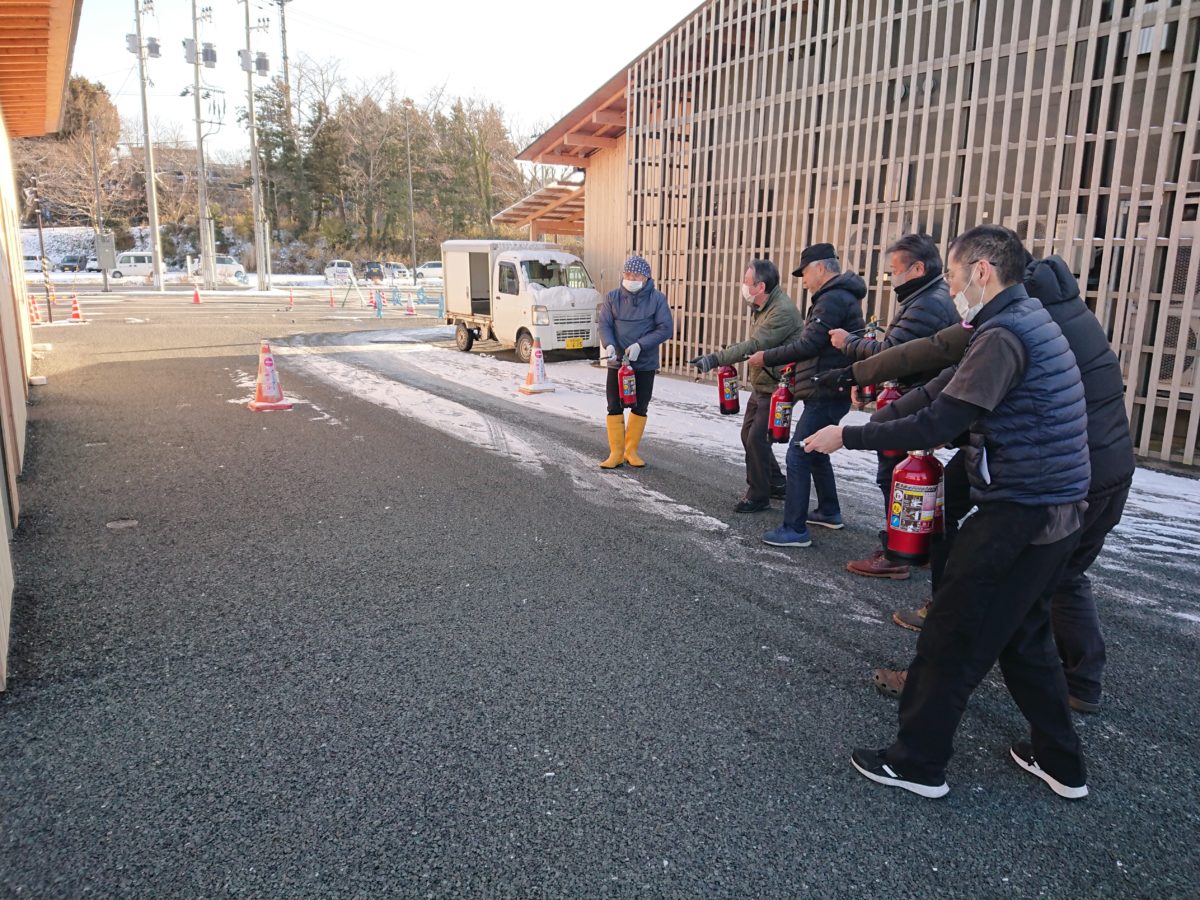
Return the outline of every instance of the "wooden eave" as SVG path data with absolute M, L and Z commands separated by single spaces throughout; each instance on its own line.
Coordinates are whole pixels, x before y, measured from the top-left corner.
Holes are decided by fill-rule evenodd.
M 64 103 L 83 0 L 0 0 L 0 111 L 10 138 L 40 136 L 60 130 Z

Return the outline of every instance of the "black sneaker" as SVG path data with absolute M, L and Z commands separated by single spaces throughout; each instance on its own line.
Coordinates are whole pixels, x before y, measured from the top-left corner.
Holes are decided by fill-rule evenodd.
M 852 752 L 851 761 L 856 770 L 865 777 L 877 783 L 902 788 L 927 798 L 940 798 L 949 792 L 949 786 L 943 781 L 939 784 L 918 781 L 905 778 L 886 762 L 882 752 L 858 748 Z
M 770 501 L 767 499 L 756 501 L 744 499 L 735 504 L 734 513 L 755 513 L 768 510 L 770 509 Z
M 782 484 L 780 485 L 772 485 L 770 488 L 770 497 L 773 499 L 786 499 L 786 484 Z
M 1057 795 L 1066 799 L 1082 799 L 1088 795 L 1088 789 L 1086 785 L 1072 786 L 1064 784 L 1056 779 L 1040 767 L 1035 760 L 1031 744 L 1026 741 L 1019 741 L 1010 746 L 1010 754 L 1015 763 L 1024 770 L 1046 782 Z

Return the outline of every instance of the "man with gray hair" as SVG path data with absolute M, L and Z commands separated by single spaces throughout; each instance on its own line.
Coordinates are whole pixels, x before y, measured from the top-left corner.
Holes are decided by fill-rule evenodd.
M 795 340 L 803 331 L 803 321 L 795 304 L 781 288 L 778 267 L 769 260 L 755 259 L 745 268 L 741 291 L 742 300 L 749 306 L 751 317 L 751 333 L 748 340 L 730 346 L 721 351 L 696 357 L 689 362 L 703 373 L 720 366 L 736 364 L 761 351 Z M 747 491 L 733 509 L 738 513 L 752 513 L 769 510 L 771 497 L 783 497 L 785 493 L 784 475 L 775 457 L 769 435 L 770 396 L 781 378 L 778 371 L 751 360 L 746 377 L 752 392 L 745 412 L 741 434 L 745 454 Z
M 886 248 L 891 283 L 899 302 L 898 309 L 881 340 L 852 334 L 842 328 L 830 331 L 830 343 L 853 361 L 867 359 L 888 348 L 931 335 L 958 322 L 959 318 L 942 275 L 943 265 L 937 246 L 930 236 L 919 233 L 905 234 Z M 869 557 L 848 561 L 847 570 L 862 576 L 902 580 L 909 578 L 910 566 L 889 560 L 885 554 L 893 469 L 907 456 L 901 449 L 877 452 L 877 482 L 883 494 L 883 514 L 879 546 Z M 905 377 L 897 386 L 902 394 L 936 376 L 940 369 Z
M 830 343 L 829 333 L 835 328 L 855 332 L 865 328 L 860 304 L 866 293 L 866 284 L 856 272 L 842 272 L 833 244 L 819 242 L 802 251 L 799 266 L 794 272 L 810 295 L 811 304 L 801 335 L 790 344 L 752 356 L 751 364 L 781 365 L 799 361 L 793 397 L 805 401 L 787 453 L 787 490 L 782 525 L 762 535 L 763 542 L 778 547 L 808 547 L 813 543 L 807 526 L 811 524 L 841 530 L 843 522 L 831 461 L 823 454 L 806 454 L 797 441 L 820 428 L 838 422 L 849 411 L 850 399 L 817 390 L 813 377 L 825 371 L 847 365 L 847 357 Z M 818 504 L 810 511 L 810 490 L 814 485 Z

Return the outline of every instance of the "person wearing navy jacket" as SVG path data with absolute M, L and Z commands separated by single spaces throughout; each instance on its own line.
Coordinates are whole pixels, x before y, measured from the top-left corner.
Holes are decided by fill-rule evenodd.
M 606 423 L 610 455 L 600 463 L 601 468 L 612 469 L 627 463 L 634 468 L 646 465 L 637 452 L 647 422 L 647 409 L 652 396 L 655 373 L 660 368 L 659 346 L 673 335 L 673 321 L 665 295 L 654 287 L 649 262 L 635 254 L 624 262 L 621 287 L 609 292 L 599 310 L 599 333 L 602 345 L 601 359 L 607 361 L 606 393 L 608 406 Z M 626 424 L 618 381 L 618 369 L 626 356 L 635 372 L 637 401 Z

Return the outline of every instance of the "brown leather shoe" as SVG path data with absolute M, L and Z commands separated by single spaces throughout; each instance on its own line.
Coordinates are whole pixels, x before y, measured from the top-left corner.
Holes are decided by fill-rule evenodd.
M 887 559 L 883 549 L 875 551 L 869 558 L 849 562 L 846 567 L 849 572 L 868 577 L 890 578 L 896 580 L 904 580 L 910 577 L 910 566 L 895 563 Z
M 907 670 L 891 670 L 882 668 L 872 671 L 872 681 L 876 688 L 884 695 L 895 698 L 899 698 L 906 684 Z
M 928 615 L 932 603 L 931 599 L 915 610 L 898 610 L 892 613 L 892 621 L 899 626 L 913 631 L 920 632 Z

